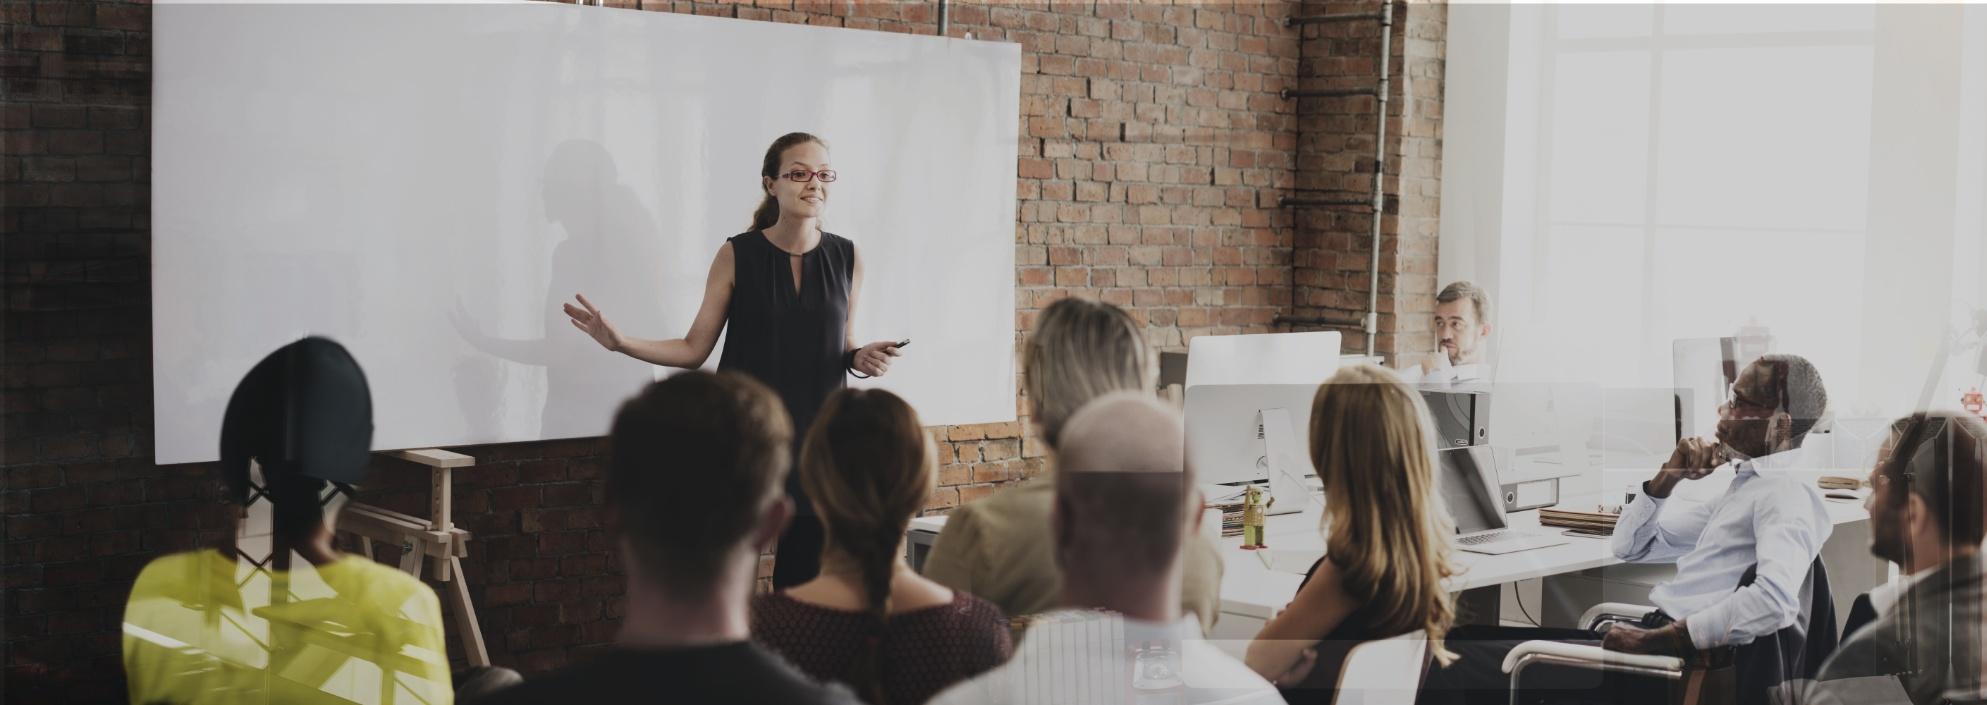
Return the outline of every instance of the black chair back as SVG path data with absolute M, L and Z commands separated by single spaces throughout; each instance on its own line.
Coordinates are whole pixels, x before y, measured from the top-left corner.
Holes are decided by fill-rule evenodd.
M 1846 642 L 1863 627 L 1875 621 L 1878 616 L 1875 610 L 1869 592 L 1858 595 L 1853 601 L 1840 636 L 1841 641 Z
M 1814 678 L 1825 660 L 1834 652 L 1839 643 L 1833 601 L 1826 570 L 1822 560 L 1817 556 L 1801 588 L 1802 618 L 1772 635 L 1735 648 L 1733 654 L 1734 697 L 1737 705 L 1769 705 L 1769 693 L 1776 687 L 1793 680 Z M 1740 588 L 1751 585 L 1757 576 L 1755 566 L 1746 571 L 1739 584 Z

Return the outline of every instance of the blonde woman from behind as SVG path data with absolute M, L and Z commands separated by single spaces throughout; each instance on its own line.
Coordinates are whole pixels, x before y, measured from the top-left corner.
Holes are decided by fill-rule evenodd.
M 1062 577 L 1055 564 L 1048 520 L 1054 499 L 1054 475 L 1046 474 L 953 511 L 922 569 L 925 575 L 941 584 L 987 599 L 1012 618 L 1038 613 L 1059 605 Z M 1153 355 L 1136 320 L 1118 307 L 1096 300 L 1072 297 L 1059 300 L 1042 309 L 1023 350 L 1024 389 L 1034 426 L 1049 447 L 1052 468 L 1065 423 L 1086 403 L 1114 392 L 1152 393 L 1156 379 Z M 1222 564 L 1213 543 L 1197 535 L 1189 538 L 1184 550 L 1182 607 L 1197 616 L 1204 630 L 1211 630 L 1218 611 Z
M 1253 670 L 1275 682 L 1292 705 L 1332 702 L 1345 656 L 1352 648 L 1367 641 L 1418 632 L 1426 636 L 1437 660 L 1446 664 L 1452 657 L 1441 642 L 1454 619 L 1454 607 L 1442 581 L 1454 572 L 1449 561 L 1451 526 L 1436 487 L 1435 441 L 1427 409 L 1419 394 L 1394 373 L 1368 364 L 1341 369 L 1320 387 L 1314 398 L 1309 428 L 1311 458 L 1327 494 L 1321 528 L 1326 538 L 1326 556 L 1311 569 L 1288 608 L 1266 624 L 1248 649 L 1246 661 Z

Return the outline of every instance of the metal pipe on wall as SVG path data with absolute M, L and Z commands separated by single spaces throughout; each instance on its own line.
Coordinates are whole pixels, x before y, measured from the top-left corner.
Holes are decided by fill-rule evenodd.
M 1393 24 L 1394 0 L 1383 0 L 1380 35 L 1379 74 L 1376 96 L 1378 103 L 1378 116 L 1376 128 L 1376 154 L 1372 187 L 1371 220 L 1371 268 L 1369 286 L 1369 307 L 1364 322 L 1366 337 L 1366 355 L 1370 357 L 1376 353 L 1378 326 L 1379 281 L 1381 258 L 1380 250 L 1384 212 L 1384 183 L 1386 163 L 1386 130 L 1390 85 L 1391 29 Z
M 1314 97 L 1340 97 L 1375 94 L 1374 88 L 1355 88 L 1308 90 L 1295 90 L 1286 88 L 1280 92 L 1280 96 L 1284 99 Z
M 949 0 L 937 0 L 937 36 L 948 36 L 949 16 Z
M 1292 197 L 1287 196 L 1278 198 L 1278 205 L 1282 207 L 1314 208 L 1327 207 L 1358 206 L 1369 206 L 1370 201 L 1362 199 L 1342 199 L 1320 198 Z
M 1277 316 L 1273 318 L 1273 323 L 1291 325 L 1309 325 L 1346 328 L 1360 328 L 1363 321 L 1356 319 L 1340 319 L 1324 317 Z
M 1380 23 L 1379 74 L 1375 87 L 1311 90 L 1284 89 L 1280 95 L 1285 99 L 1315 97 L 1341 97 L 1370 94 L 1376 97 L 1375 158 L 1370 200 L 1361 202 L 1327 198 L 1285 197 L 1279 199 L 1279 206 L 1300 208 L 1367 205 L 1372 215 L 1369 302 L 1366 314 L 1357 321 L 1323 318 L 1280 316 L 1275 319 L 1277 323 L 1358 327 L 1366 334 L 1366 355 L 1373 356 L 1377 350 L 1380 253 L 1385 202 L 1384 184 L 1386 165 L 1386 129 L 1391 78 L 1391 29 L 1393 25 L 1394 0 L 1382 0 L 1382 7 L 1375 13 L 1347 13 L 1289 17 L 1283 23 L 1286 27 L 1310 24 L 1378 19 Z
M 1381 19 L 1381 15 L 1378 11 L 1368 13 L 1352 13 L 1330 14 L 1311 16 L 1294 16 L 1285 18 L 1281 25 L 1288 27 L 1310 24 L 1363 20 L 1376 20 Z

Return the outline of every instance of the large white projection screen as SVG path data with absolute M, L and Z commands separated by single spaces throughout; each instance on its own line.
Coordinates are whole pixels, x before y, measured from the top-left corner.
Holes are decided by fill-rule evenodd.
M 656 368 L 604 350 L 567 322 L 558 304 L 584 292 L 626 335 L 681 338 L 695 314 L 713 256 L 726 237 L 744 232 L 760 196 L 759 161 L 774 137 L 796 130 L 824 136 L 840 178 L 832 187 L 825 229 L 855 241 L 866 272 L 852 332 L 857 341 L 915 339 L 880 385 L 907 397 L 929 425 L 999 421 L 1015 418 L 1013 260 L 1020 48 L 1010 44 L 536 3 L 467 5 L 159 5 L 154 9 L 153 284 L 156 462 L 167 464 L 215 459 L 220 419 L 233 386 L 262 356 L 303 335 L 325 335 L 348 345 L 370 376 L 378 450 L 602 435 L 619 403 L 656 375 Z

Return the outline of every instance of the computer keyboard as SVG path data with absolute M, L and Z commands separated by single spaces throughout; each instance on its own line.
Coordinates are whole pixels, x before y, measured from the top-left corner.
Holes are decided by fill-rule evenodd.
M 1470 552 L 1497 555 L 1565 544 L 1569 541 L 1563 537 L 1555 535 L 1543 535 L 1519 531 L 1494 530 L 1487 533 L 1456 537 L 1459 550 Z

